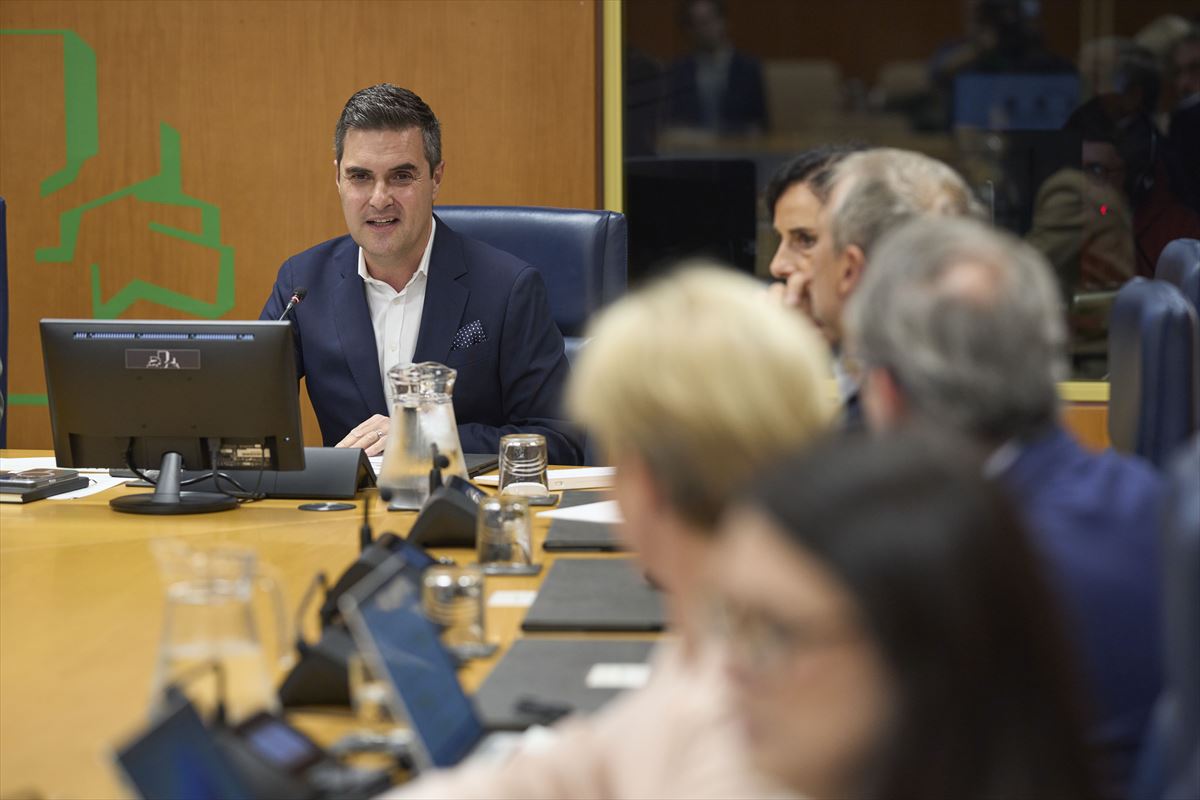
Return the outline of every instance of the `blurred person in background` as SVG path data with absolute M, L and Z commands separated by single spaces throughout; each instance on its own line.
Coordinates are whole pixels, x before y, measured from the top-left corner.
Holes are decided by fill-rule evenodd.
M 1200 150 L 1200 143 L 1169 139 L 1158 129 L 1156 115 L 1163 82 L 1159 62 L 1149 50 L 1127 40 L 1112 39 L 1099 49 L 1093 66 L 1094 96 L 1077 108 L 1064 125 L 1065 133 L 1079 138 L 1082 169 L 1121 190 L 1132 208 L 1138 275 L 1152 277 L 1161 250 L 1173 239 L 1200 237 L 1200 188 L 1189 175 L 1186 165 L 1191 151 Z
M 1071 357 L 1071 374 L 1081 378 L 1102 379 L 1107 372 L 1107 341 L 1111 306 L 1119 287 L 1136 275 L 1135 243 L 1133 233 L 1133 214 L 1123 191 L 1097 175 L 1093 164 L 1093 172 L 1065 166 L 1048 177 L 1038 189 L 1034 205 L 1031 231 L 1023 238 L 1047 258 L 1054 270 L 1067 312 Z
M 1103 756 L 1105 790 L 1118 795 L 1126 782 L 1161 684 L 1160 575 L 1157 535 L 1162 494 L 1161 478 L 1146 462 L 1108 450 L 1100 454 L 1083 449 L 1061 425 L 1057 383 L 1066 374 L 1066 332 L 1058 293 L 1047 261 L 1028 244 L 970 220 L 915 220 L 887 237 L 846 314 L 851 348 L 864 373 L 864 407 L 871 428 L 889 432 L 916 420 L 964 434 L 990 453 L 983 469 L 1009 491 L 1029 529 L 1054 589 L 1063 603 L 1073 644 L 1085 674 L 1092 710 L 1091 739 Z
M 828 182 L 828 201 L 822 204 L 816 217 L 815 241 L 788 281 L 784 301 L 801 309 L 823 334 L 835 352 L 834 370 L 843 407 L 843 425 L 851 430 L 862 426 L 862 415 L 859 400 L 859 380 L 854 365 L 841 357 L 843 308 L 864 275 L 879 239 L 889 230 L 914 217 L 926 214 L 957 216 L 980 213 L 978 205 L 962 177 L 944 163 L 914 152 L 889 148 L 878 148 L 845 156 L 834 167 Z
M 751 768 L 735 724 L 719 648 L 707 634 L 708 591 L 704 569 L 715 543 L 715 524 L 736 490 L 766 465 L 805 444 L 828 425 L 829 413 L 822 386 L 829 358 L 820 338 L 801 317 L 767 301 L 757 280 L 712 266 L 667 275 L 602 312 L 573 372 L 567 400 L 573 415 L 601 443 L 616 471 L 614 490 L 624 521 L 618 531 L 650 578 L 664 590 L 672 636 L 657 648 L 648 685 L 624 695 L 592 717 L 565 720 L 550 743 L 520 750 L 503 763 L 469 763 L 458 769 L 430 775 L 400 790 L 401 797 L 559 798 L 780 797 L 781 788 Z
M 1168 135 L 1191 190 L 1192 209 L 1200 210 L 1200 28 L 1193 26 L 1170 50 L 1168 58 L 1168 74 L 1173 93 L 1173 102 L 1168 125 Z
M 1056 605 L 1011 504 L 981 477 L 977 460 L 939 440 L 907 432 L 873 441 L 856 435 L 822 442 L 774 467 L 725 517 L 714 567 L 729 648 L 729 669 L 754 765 L 806 797 L 878 799 L 1001 798 L 1083 800 L 1097 797 L 1084 735 L 1078 683 Z
M 680 23 L 691 45 L 691 52 L 671 64 L 667 71 L 667 125 L 678 128 L 701 129 L 718 134 L 749 134 L 766 132 L 768 123 L 762 67 L 758 59 L 736 50 L 728 34 L 725 3 L 721 0 L 684 0 L 680 6 Z
M 943 129 L 950 127 L 955 117 L 954 101 L 955 81 L 959 76 L 975 74 L 1020 74 L 1029 75 L 1075 73 L 1075 67 L 1071 62 L 1048 49 L 1039 28 L 1041 9 L 1041 0 L 967 0 L 962 7 L 967 35 L 940 46 L 930 60 L 930 77 L 935 90 L 939 118 Z

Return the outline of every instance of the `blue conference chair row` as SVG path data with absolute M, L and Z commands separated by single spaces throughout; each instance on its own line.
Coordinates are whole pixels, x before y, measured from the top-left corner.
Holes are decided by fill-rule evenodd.
M 1133 800 L 1177 800 L 1200 797 L 1200 431 L 1200 240 L 1183 239 L 1170 243 L 1159 258 L 1154 280 L 1135 279 L 1120 289 L 1111 311 L 1109 349 L 1110 386 L 1109 429 L 1114 447 L 1140 455 L 1166 471 L 1169 487 L 1162 537 L 1165 684 L 1153 717 L 1130 793 Z
M 1155 280 L 1136 278 L 1121 287 L 1113 304 L 1109 324 L 1109 372 L 1110 394 L 1108 422 L 1110 438 L 1115 448 L 1142 456 L 1160 468 L 1200 427 L 1200 321 L 1197 316 L 1200 305 L 1200 240 L 1177 240 L 1167 247 L 1160 258 Z

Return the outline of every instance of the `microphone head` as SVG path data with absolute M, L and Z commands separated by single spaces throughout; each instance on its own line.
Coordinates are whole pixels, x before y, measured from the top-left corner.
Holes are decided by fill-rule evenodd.
M 302 301 L 306 297 L 307 293 L 307 287 L 299 287 L 295 288 L 293 294 L 297 302 Z

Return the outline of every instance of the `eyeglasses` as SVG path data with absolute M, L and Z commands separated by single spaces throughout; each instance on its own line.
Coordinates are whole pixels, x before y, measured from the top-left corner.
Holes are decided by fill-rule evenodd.
M 1099 162 L 1089 162 L 1082 165 L 1084 172 L 1093 177 L 1112 182 L 1120 182 L 1124 178 L 1125 168 L 1121 166 L 1115 167 L 1111 167 Z
M 714 599 L 710 609 L 711 630 L 717 635 L 726 640 L 743 661 L 761 672 L 780 668 L 799 657 L 832 647 L 857 641 L 861 635 L 861 628 L 856 621 L 843 618 L 804 621 L 794 620 L 785 621 L 763 612 L 742 608 L 725 599 Z

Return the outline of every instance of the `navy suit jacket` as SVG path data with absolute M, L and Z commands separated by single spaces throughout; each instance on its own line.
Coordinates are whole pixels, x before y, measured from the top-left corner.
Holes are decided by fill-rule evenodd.
M 1108 754 L 1107 779 L 1120 786 L 1126 782 L 1162 683 L 1161 584 L 1158 535 L 1163 497 L 1162 479 L 1147 463 L 1112 451 L 1093 453 L 1082 448 L 1065 430 L 1057 428 L 1025 444 L 1013 464 L 999 477 L 1015 497 L 1028 525 L 1036 548 L 1041 552 L 1052 585 L 1058 590 L 1088 687 L 1094 719 L 1093 738 Z
M 560 401 L 569 370 L 562 337 L 551 317 L 540 272 L 512 255 L 475 240 L 460 236 L 439 219 L 431 254 L 423 311 L 413 362 L 436 361 L 458 370 L 453 403 L 464 453 L 497 453 L 501 435 L 518 431 L 545 435 L 550 463 L 579 464 L 583 457 L 581 432 L 561 418 Z M 307 287 L 307 296 L 292 312 L 299 376 L 305 378 L 326 447 L 334 445 L 372 414 L 389 415 L 363 279 L 358 275 L 358 246 L 348 234 L 320 244 L 284 261 L 260 318 L 277 320 L 296 287 Z M 463 349 L 452 349 L 456 332 L 478 320 L 487 338 Z
M 740 133 L 754 126 L 766 131 L 768 122 L 762 66 L 754 57 L 735 51 L 732 55 L 725 92 L 720 99 L 718 112 L 720 133 Z M 689 54 L 672 64 L 667 73 L 667 117 L 670 124 L 700 126 L 705 123 L 697 83 L 697 57 Z

